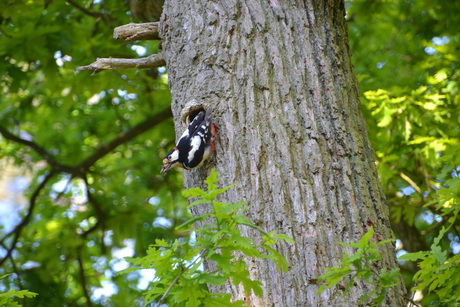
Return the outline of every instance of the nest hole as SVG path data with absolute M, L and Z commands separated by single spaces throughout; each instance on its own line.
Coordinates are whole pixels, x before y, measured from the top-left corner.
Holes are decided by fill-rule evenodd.
M 205 111 L 205 109 L 201 106 L 195 109 L 190 110 L 188 114 L 186 116 L 186 120 L 185 124 L 188 125 L 192 122 L 195 117 L 200 113 L 198 112 Z

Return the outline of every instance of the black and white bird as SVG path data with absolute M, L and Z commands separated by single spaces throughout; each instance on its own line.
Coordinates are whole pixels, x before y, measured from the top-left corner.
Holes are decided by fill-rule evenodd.
M 209 111 L 202 110 L 195 116 L 176 144 L 176 146 L 167 153 L 163 160 L 163 166 L 161 172 L 164 176 L 170 168 L 177 167 L 183 168 L 189 170 L 201 167 L 205 161 L 209 158 L 210 154 L 215 151 L 213 142 L 214 140 L 215 130 L 214 125 L 210 123 L 209 115 Z

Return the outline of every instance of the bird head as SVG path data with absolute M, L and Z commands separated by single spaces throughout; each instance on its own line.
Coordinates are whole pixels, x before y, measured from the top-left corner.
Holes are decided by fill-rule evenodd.
M 181 167 L 182 165 L 180 161 L 179 163 L 179 150 L 175 147 L 169 151 L 165 156 L 163 160 L 163 166 L 161 172 L 162 175 L 166 175 L 167 171 L 171 168 L 176 167 Z

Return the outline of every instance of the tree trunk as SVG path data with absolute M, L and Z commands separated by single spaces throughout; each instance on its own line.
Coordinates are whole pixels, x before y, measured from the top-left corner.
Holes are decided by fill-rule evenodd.
M 254 306 L 356 306 L 359 296 L 370 293 L 372 286 L 359 282 L 344 296 L 343 287 L 336 287 L 318 296 L 318 276 L 324 273 L 324 269 L 338 263 L 345 252 L 353 252 L 336 243 L 357 240 L 373 225 L 378 239 L 392 238 L 387 209 L 374 164 L 374 155 L 369 143 L 365 123 L 361 113 L 357 81 L 353 72 L 347 38 L 347 28 L 343 1 L 239 0 L 210 1 L 206 0 L 187 1 L 167 0 L 163 10 L 161 30 L 173 102 L 172 108 L 178 136 L 184 128 L 181 113 L 186 104 L 192 100 L 210 110 L 218 130 L 217 155 L 202 168 L 184 173 L 186 187 L 202 186 L 210 167 L 217 167 L 222 185 L 237 184 L 226 195 L 229 202 L 248 201 L 250 208 L 247 212 L 249 218 L 267 231 L 277 231 L 291 236 L 297 243 L 293 245 L 281 244 L 277 247 L 291 265 L 288 273 L 279 272 L 272 263 L 263 260 L 249 263 L 252 276 L 263 283 L 264 293 L 263 298 L 247 297 L 248 303 Z M 375 266 L 396 267 L 393 245 L 387 244 L 382 249 L 384 260 Z M 388 294 L 385 303 L 389 306 L 403 306 L 402 287 Z M 228 287 L 224 291 L 232 291 L 235 298 L 244 298 L 243 289 Z M 249 237 L 260 236 L 251 229 L 243 229 Z M 194 210 L 207 210 L 199 206 Z

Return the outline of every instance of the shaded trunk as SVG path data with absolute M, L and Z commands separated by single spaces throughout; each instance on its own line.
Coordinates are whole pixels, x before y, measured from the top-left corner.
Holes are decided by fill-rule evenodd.
M 188 1 L 166 0 L 162 18 L 162 36 L 173 102 L 172 108 L 178 135 L 182 130 L 181 113 L 185 105 L 193 99 L 210 110 L 218 128 L 217 155 L 201 169 L 184 172 L 186 187 L 202 186 L 210 167 L 216 167 L 220 175 L 222 185 L 237 184 L 226 195 L 230 202 L 249 201 L 248 217 L 263 229 L 287 234 L 297 241 L 295 245 L 282 244 L 276 247 L 290 263 L 290 272 L 284 273 L 277 271 L 273 263 L 262 261 L 249 262 L 252 276 L 263 283 L 264 296 L 260 299 L 250 295 L 246 298 L 252 306 L 355 306 L 359 297 L 370 292 L 372 286 L 357 282 L 348 295 L 344 295 L 343 288 L 337 287 L 320 295 L 316 294 L 319 287 L 317 278 L 329 267 L 338 263 L 344 252 L 350 252 L 336 242 L 357 240 L 373 225 L 378 239 L 392 238 L 387 209 L 374 164 L 374 155 L 369 143 L 365 123 L 361 114 L 357 82 L 353 73 L 347 39 L 343 1 L 235 0 L 210 1 L 204 0 Z M 375 266 L 396 267 L 393 245 L 389 244 L 382 249 L 384 260 Z M 386 305 L 403 306 L 402 297 L 392 292 L 386 298 Z M 245 297 L 242 289 L 226 286 L 225 291 L 232 291 L 235 299 Z M 260 236 L 251 229 L 245 229 L 246 235 L 254 237 Z M 195 210 L 203 212 L 206 208 L 197 206 Z

